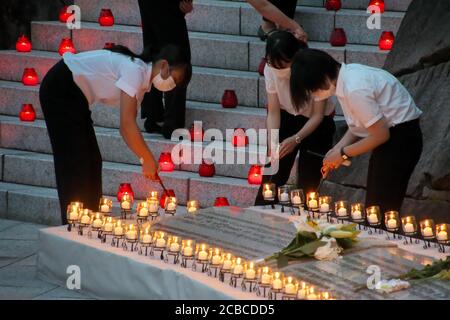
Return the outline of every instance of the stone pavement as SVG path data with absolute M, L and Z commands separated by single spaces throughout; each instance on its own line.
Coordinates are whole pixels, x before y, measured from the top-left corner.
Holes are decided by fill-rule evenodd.
M 9 299 L 19 300 L 22 299 L 53 300 L 93 299 L 87 295 L 78 291 L 71 290 L 52 284 L 42 281 L 37 276 L 37 261 L 38 239 L 39 229 L 47 227 L 41 225 L 10 220 L 0 219 L 0 300 Z

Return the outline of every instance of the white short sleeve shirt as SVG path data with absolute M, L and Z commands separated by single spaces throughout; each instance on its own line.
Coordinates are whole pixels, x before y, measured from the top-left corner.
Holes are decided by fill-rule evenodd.
M 422 112 L 416 105 L 409 93 L 399 80 L 387 71 L 380 69 L 358 64 L 346 64 L 342 63 L 337 80 L 336 91 L 336 96 L 340 103 L 347 123 L 351 132 L 358 137 L 366 137 L 368 133 L 367 129 L 383 117 L 387 120 L 390 127 L 419 118 Z
M 269 94 L 277 94 L 280 104 L 280 108 L 291 114 L 295 116 L 300 115 L 304 116 L 308 118 L 311 117 L 312 109 L 313 105 L 313 101 L 308 105 L 298 111 L 296 111 L 292 102 L 290 92 L 290 76 L 291 74 L 290 69 L 278 70 L 274 69 L 270 67 L 266 64 L 264 72 L 266 91 Z M 332 99 L 329 99 L 326 106 L 325 115 L 329 115 L 333 112 L 335 108 L 335 104 Z
M 132 61 L 130 57 L 122 54 L 112 52 L 108 50 L 96 50 L 77 54 L 65 53 L 63 56 L 64 61 L 73 74 L 74 81 L 79 87 L 87 99 L 89 104 L 99 103 L 112 106 L 119 106 L 120 102 L 121 90 L 132 97 L 137 97 L 139 107 L 146 92 L 150 91 L 151 87 L 150 81 L 152 66 L 136 58 Z

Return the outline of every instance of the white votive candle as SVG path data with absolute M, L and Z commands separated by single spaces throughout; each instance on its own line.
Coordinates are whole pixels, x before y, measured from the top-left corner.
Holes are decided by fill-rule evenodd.
M 203 250 L 199 252 L 198 255 L 198 260 L 207 260 L 208 258 L 208 253 L 205 251 Z
M 101 227 L 103 223 L 102 219 L 98 218 L 96 218 L 93 222 L 93 227 L 95 228 L 99 228 Z
M 272 288 L 276 290 L 278 290 L 282 289 L 283 285 L 282 281 L 280 280 L 282 279 L 276 278 L 275 278 L 272 283 Z
M 150 203 L 149 208 L 149 212 L 152 213 L 157 213 L 158 211 L 159 206 L 158 205 L 157 203 Z
M 288 294 L 296 294 L 296 286 L 292 283 L 287 283 L 285 286 L 285 293 Z
M 231 269 L 232 263 L 232 261 L 228 259 L 223 261 L 223 266 L 221 267 L 225 270 L 227 270 Z
M 263 197 L 266 199 L 272 199 L 273 197 L 273 192 L 269 189 L 265 190 L 263 193 Z
M 317 200 L 313 199 L 311 199 L 310 201 L 309 199 L 308 206 L 309 208 L 314 209 L 318 207 L 318 204 Z
M 90 220 L 91 220 L 89 215 L 82 215 L 81 220 L 81 224 L 90 224 Z
M 130 210 L 131 207 L 131 203 L 128 201 L 126 200 L 121 203 L 121 208 L 125 210 Z
M 178 252 L 180 248 L 180 245 L 176 242 L 172 242 L 170 246 L 170 251 L 174 252 Z
M 296 205 L 297 205 L 301 204 L 301 200 L 300 196 L 296 195 L 292 198 L 292 203 Z
M 352 212 L 352 218 L 355 220 L 361 220 L 362 218 L 362 214 L 360 210 L 356 210 Z
M 175 211 L 176 209 L 176 204 L 172 202 L 168 203 L 167 207 L 167 211 Z
M 221 262 L 221 256 L 219 255 L 214 255 L 212 258 L 211 264 L 212 263 L 214 265 L 219 265 Z
M 188 246 L 184 248 L 183 252 L 184 256 L 192 256 L 193 252 L 193 248 L 189 246 Z
M 233 273 L 237 275 L 239 275 L 243 273 L 243 266 L 240 264 L 236 264 L 233 269 Z
M 108 205 L 107 204 L 103 204 L 102 206 L 101 204 L 101 212 L 104 213 L 108 213 L 110 209 Z
M 142 238 L 142 243 L 148 244 L 152 242 L 152 236 L 149 234 L 144 234 Z
M 377 224 L 378 222 L 378 218 L 377 214 L 373 213 L 371 215 L 370 213 L 368 217 L 367 217 L 369 224 Z
M 120 236 L 123 235 L 123 228 L 121 226 L 117 226 L 116 228 L 115 226 L 114 233 L 116 236 Z
M 289 194 L 285 192 L 280 195 L 280 199 L 278 199 L 282 202 L 289 202 Z
M 256 273 L 254 269 L 252 268 L 250 268 L 246 270 L 245 277 L 250 280 L 251 280 L 255 279 L 256 275 Z
M 397 220 L 395 219 L 389 219 L 387 222 L 387 228 L 390 229 L 396 229 L 397 227 Z
M 431 227 L 426 227 L 424 228 L 422 233 L 424 237 L 431 237 L 433 236 L 433 232 Z
M 415 226 L 411 223 L 406 223 L 404 226 L 404 232 L 407 233 L 413 233 L 415 232 L 414 227 Z
M 135 240 L 137 237 L 137 232 L 134 230 L 130 230 L 126 232 L 126 238 L 130 240 Z
M 166 240 L 163 238 L 158 238 L 156 242 L 156 247 L 160 248 L 165 247 L 166 243 Z
M 322 203 L 320 206 L 320 212 L 324 213 L 329 212 L 329 204 L 327 203 Z
M 144 217 L 148 216 L 149 213 L 148 208 L 144 207 L 142 207 L 139 212 L 139 216 Z
M 76 211 L 71 211 L 69 216 L 70 218 L 70 220 L 74 221 L 78 220 L 78 212 Z
M 106 222 L 104 226 L 104 231 L 107 232 L 111 232 L 113 229 L 113 223 L 111 222 Z
M 448 235 L 446 231 L 445 230 L 441 230 L 437 235 L 437 240 L 442 241 L 447 241 L 448 239 Z
M 271 281 L 271 275 L 270 275 L 267 273 L 263 273 L 261 277 L 261 282 L 262 284 L 266 284 L 266 285 L 270 283 Z
M 347 216 L 347 209 L 343 207 L 342 207 L 338 209 L 337 215 L 341 217 L 343 217 Z

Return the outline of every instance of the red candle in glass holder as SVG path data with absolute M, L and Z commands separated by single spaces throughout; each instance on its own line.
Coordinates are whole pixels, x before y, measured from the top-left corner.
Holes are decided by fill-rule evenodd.
M 330 10 L 337 11 L 341 9 L 342 5 L 340 0 L 327 0 L 325 4 L 325 8 L 328 10 Z
M 125 193 L 129 194 L 134 200 L 134 193 L 133 191 L 130 183 L 120 183 L 117 193 L 117 199 L 119 203 L 122 201 L 122 198 Z
M 39 79 L 37 74 L 34 68 L 25 68 L 24 71 L 22 78 L 22 83 L 27 86 L 34 86 L 39 84 Z
M 115 45 L 115 43 L 111 42 L 106 42 L 103 49 L 110 49 L 114 47 Z
M 259 65 L 258 69 L 258 73 L 262 76 L 264 76 L 264 70 L 267 63 L 267 59 L 266 58 L 262 58 L 262 59 Z
M 160 200 L 160 207 L 163 208 L 165 207 L 165 202 L 167 197 L 176 197 L 173 189 L 167 189 L 167 190 L 163 192 L 161 197 Z
M 238 100 L 236 94 L 234 90 L 225 90 L 224 94 L 223 94 L 221 102 L 223 107 L 226 108 L 235 108 L 238 104 Z
M 203 160 L 199 167 L 199 175 L 202 177 L 213 177 L 215 174 L 215 167 L 214 163 L 208 163 Z
M 236 147 L 244 147 L 248 145 L 249 141 L 249 140 L 248 136 L 247 136 L 244 128 L 235 128 L 235 130 L 232 137 L 232 145 Z
M 34 108 L 32 104 L 23 104 L 21 110 L 19 114 L 19 119 L 22 121 L 27 122 L 31 122 L 35 121 L 36 117 L 36 113 Z
M 248 173 L 248 183 L 252 185 L 260 185 L 262 182 L 262 167 L 258 165 L 252 165 Z
M 217 207 L 229 206 L 230 205 L 227 198 L 225 197 L 217 197 L 215 200 L 214 206 Z
M 343 28 L 335 28 L 332 32 L 330 39 L 330 44 L 333 46 L 345 46 L 347 42 L 347 40 L 345 32 Z
M 192 124 L 189 130 L 190 136 L 191 141 L 194 142 L 199 142 L 203 141 L 204 135 L 204 131 L 203 129 L 199 130 L 200 129 L 196 128 L 194 124 Z
M 70 52 L 74 54 L 76 53 L 76 51 L 73 44 L 72 39 L 68 38 L 64 38 L 63 40 L 62 38 L 58 51 L 60 56 L 67 52 Z
M 385 8 L 384 0 L 371 0 L 369 3 L 368 7 L 373 6 L 377 6 L 379 8 L 379 12 L 384 14 Z M 375 11 L 373 9 L 371 13 L 375 13 Z
M 173 171 L 175 166 L 172 160 L 170 152 L 162 152 L 160 155 L 159 160 L 159 164 L 161 171 L 166 172 L 171 172 Z
M 21 35 L 18 39 L 16 43 L 16 48 L 17 52 L 29 52 L 32 50 L 32 46 L 31 42 L 25 35 Z
M 99 22 L 100 26 L 107 26 L 107 27 L 115 25 L 114 24 L 114 18 L 113 14 L 111 10 L 106 8 L 102 8 L 104 9 L 101 9 L 100 14 L 98 20 L 98 24 Z
M 379 42 L 379 49 L 382 50 L 391 50 L 395 41 L 395 37 L 392 31 L 383 31 L 380 37 Z
M 59 21 L 62 23 L 67 23 L 67 22 L 69 18 L 73 13 L 74 12 L 67 12 L 68 6 L 65 6 L 60 10 L 59 15 Z

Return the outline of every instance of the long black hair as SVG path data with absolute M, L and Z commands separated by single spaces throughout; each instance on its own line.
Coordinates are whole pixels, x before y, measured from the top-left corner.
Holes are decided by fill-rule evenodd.
M 303 107 L 311 100 L 311 92 L 321 89 L 324 90 L 328 89 L 328 80 L 333 80 L 337 79 L 340 66 L 340 63 L 327 53 L 323 51 L 315 49 L 304 49 L 295 54 L 291 67 L 290 90 L 292 100 L 295 106 Z
M 179 68 L 183 70 L 184 77 L 181 81 L 181 83 L 177 83 L 177 86 L 184 87 L 190 82 L 192 75 L 192 65 L 187 57 L 188 55 L 178 46 L 172 44 L 168 44 L 157 51 L 150 46 L 145 46 L 141 54 L 137 54 L 135 53 L 127 47 L 122 45 L 115 45 L 110 48 L 106 49 L 110 51 L 128 56 L 133 60 L 137 58 L 147 63 L 154 63 L 162 59 L 167 60 L 170 68 Z
M 277 30 L 269 33 L 266 44 L 266 53 L 265 57 L 269 64 L 275 68 L 279 69 L 283 69 L 283 62 L 287 63 L 291 62 L 294 56 L 300 49 L 304 49 L 308 47 L 306 43 L 297 39 L 291 32 L 279 30 Z

